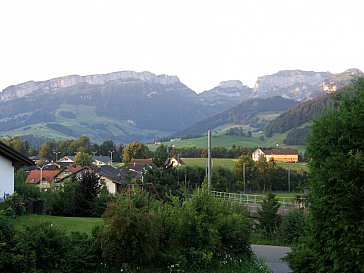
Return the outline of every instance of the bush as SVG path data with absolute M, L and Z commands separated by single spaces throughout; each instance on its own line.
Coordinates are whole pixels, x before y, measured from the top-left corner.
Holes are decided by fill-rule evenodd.
M 159 213 L 160 213 L 163 223 L 163 234 L 160 255 L 160 262 L 165 265 L 178 264 L 183 267 L 192 268 L 206 268 L 226 261 L 226 256 L 233 260 L 239 255 L 239 259 L 250 256 L 250 246 L 249 242 L 250 234 L 250 223 L 242 212 L 239 213 L 229 208 L 216 199 L 205 190 L 201 189 L 197 189 L 191 198 L 186 200 L 176 197 L 172 197 L 171 206 L 164 206 Z
M 364 80 L 362 79 L 346 89 L 346 96 L 341 96 L 335 108 L 319 119 L 315 121 L 313 127 L 307 150 L 310 157 L 309 165 L 310 169 L 309 194 L 309 212 L 307 232 L 300 245 L 293 249 L 293 251 L 287 258 L 292 269 L 296 272 L 307 272 L 306 268 L 311 268 L 316 272 L 364 272 L 364 203 L 363 199 L 364 191 L 364 143 L 363 139 L 364 131 Z
M 278 201 L 275 197 L 275 194 L 270 193 L 266 195 L 266 196 L 263 200 L 262 208 L 258 211 L 259 228 L 266 232 L 268 236 L 273 236 L 273 232 L 274 234 L 278 229 L 281 221 L 281 217 L 277 213 L 280 205 Z
M 156 255 L 158 250 L 161 226 L 159 216 L 149 209 L 147 206 L 137 207 L 134 199 L 129 196 L 120 196 L 117 200 L 109 204 L 106 211 L 103 216 L 107 224 L 95 233 L 96 242 L 101 251 L 103 257 L 109 265 L 120 266 L 126 263 L 134 265 L 141 265 L 149 263 Z
M 281 224 L 281 236 L 283 243 L 287 245 L 296 244 L 301 236 L 304 234 L 306 226 L 306 218 L 302 209 L 294 209 L 290 211 L 289 211 L 287 215 L 283 218 L 283 220 Z
M 67 265 L 66 260 L 66 254 L 70 246 L 70 242 L 68 238 L 65 233 L 57 228 L 53 227 L 51 223 L 42 223 L 34 225 L 27 226 L 24 233 L 19 236 L 18 240 L 20 241 L 21 249 L 22 251 L 26 250 L 27 253 L 30 253 L 31 258 L 34 254 L 36 268 L 44 272 L 48 272 L 55 270 L 62 272 Z

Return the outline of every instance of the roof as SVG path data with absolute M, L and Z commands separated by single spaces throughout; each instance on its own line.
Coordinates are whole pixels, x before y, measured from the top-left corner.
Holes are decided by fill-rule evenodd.
M 140 172 L 144 170 L 145 166 L 154 166 L 153 160 L 151 159 L 131 159 L 131 162 L 127 165 L 127 169 L 133 169 L 138 172 Z
M 41 175 L 43 179 L 49 182 L 51 182 L 54 178 L 61 170 L 41 170 L 43 171 L 36 169 L 38 170 L 31 170 L 27 177 L 26 182 L 26 183 L 33 184 L 38 184 L 40 181 L 41 177 Z
M 17 167 L 17 168 L 23 165 L 28 165 L 26 166 L 34 165 L 34 162 L 30 159 L 12 148 L 5 144 L 0 141 L 0 155 L 1 155 L 11 161 L 12 161 L 13 166 Z
M 93 161 L 97 161 L 95 160 L 100 161 L 105 163 L 109 163 L 111 160 L 112 159 L 108 156 L 93 156 Z
M 122 170 L 109 165 L 103 165 L 99 166 L 92 166 L 90 167 L 94 172 L 111 180 L 116 183 L 118 183 L 120 184 L 125 181 L 125 172 Z
M 261 149 L 262 152 L 267 155 L 298 155 L 298 150 L 293 148 L 277 149 L 279 148 L 273 148 L 271 149 Z
M 60 162 L 60 163 L 64 162 L 68 162 L 73 161 L 74 163 L 75 159 L 75 156 L 65 156 L 61 158 L 56 162 Z
M 69 171 L 73 173 L 76 172 L 80 171 L 80 170 L 84 168 L 80 165 L 76 165 L 75 167 L 71 166 L 65 166 L 64 168 L 69 170 Z
M 172 157 L 167 159 L 165 164 L 168 165 L 173 163 L 172 160 L 174 160 L 180 164 L 181 165 L 185 165 L 185 162 L 180 158 L 176 156 L 172 156 Z

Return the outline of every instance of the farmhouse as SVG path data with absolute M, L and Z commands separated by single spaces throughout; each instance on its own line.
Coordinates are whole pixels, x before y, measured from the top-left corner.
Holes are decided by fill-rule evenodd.
M 298 162 L 298 150 L 293 148 L 289 148 L 281 149 L 275 148 L 267 149 L 257 148 L 252 154 L 252 158 L 254 161 L 258 161 L 261 156 L 265 156 L 265 157 L 268 161 L 275 160 L 273 161 L 288 162 Z
M 10 147 L 1 142 L 0 143 L 0 200 L 2 200 L 5 196 L 10 195 L 14 193 L 14 172 L 15 168 L 18 168 L 24 165 L 29 166 L 34 164 L 34 162 Z
M 181 158 L 178 157 L 180 156 L 172 156 L 172 157 L 167 159 L 166 164 L 167 165 L 172 165 L 174 167 L 179 167 L 186 164 L 184 162 Z

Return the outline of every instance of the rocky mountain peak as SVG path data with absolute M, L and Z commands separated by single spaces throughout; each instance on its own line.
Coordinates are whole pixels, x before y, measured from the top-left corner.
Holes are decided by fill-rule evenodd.
M 156 75 L 150 72 L 144 71 L 145 72 L 123 71 L 104 74 L 100 74 L 83 76 L 77 75 L 70 75 L 56 78 L 44 81 L 30 81 L 5 88 L 1 94 L 0 92 L 0 101 L 5 101 L 25 96 L 37 91 L 53 91 L 62 88 L 71 87 L 81 83 L 85 83 L 91 85 L 103 85 L 108 83 L 128 80 L 132 79 L 164 85 L 170 85 L 180 83 L 178 76 Z
M 332 75 L 330 72 L 316 72 L 312 71 L 292 70 L 279 71 L 279 72 L 272 75 L 268 75 L 259 77 L 253 89 L 256 96 L 264 97 L 275 96 L 280 96 L 292 99 L 299 100 L 303 100 L 314 97 L 318 96 L 322 91 L 320 87 L 323 81 L 324 81 Z
M 224 81 L 220 82 L 219 86 L 217 87 L 224 88 L 228 88 L 243 89 L 245 87 L 241 81 L 237 80 L 227 80 L 229 81 Z

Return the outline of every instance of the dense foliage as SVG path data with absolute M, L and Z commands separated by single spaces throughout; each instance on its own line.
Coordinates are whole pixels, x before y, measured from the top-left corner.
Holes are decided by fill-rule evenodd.
M 226 124 L 247 124 L 252 127 L 262 129 L 269 123 L 263 118 L 258 117 L 262 112 L 279 111 L 285 111 L 298 103 L 296 101 L 282 98 L 283 97 L 275 96 L 277 97 L 263 98 L 256 98 L 247 100 L 223 112 L 210 116 L 199 121 L 190 127 L 173 135 L 173 137 L 185 137 L 187 136 L 205 133 L 210 129 Z
M 309 185 L 309 219 L 307 233 L 300 245 L 296 247 L 288 257 L 289 264 L 295 272 L 364 272 L 364 203 L 363 199 L 364 191 L 364 80 L 360 80 L 351 87 L 345 96 L 341 96 L 338 108 L 331 111 L 314 123 L 312 135 L 309 141 L 308 151 L 311 158 L 310 163 L 311 177 Z
M 297 106 L 289 110 L 270 122 L 265 128 L 265 132 L 267 136 L 271 136 L 275 133 L 282 133 L 299 126 L 306 122 L 310 121 L 326 112 L 328 108 L 332 107 L 332 100 L 329 99 L 333 97 L 332 95 L 326 95 L 310 100 L 304 101 Z
M 189 200 L 171 196 L 170 204 L 156 204 L 146 196 L 142 199 L 138 196 L 120 196 L 116 203 L 111 203 L 103 217 L 106 222 L 105 226 L 98 229 L 95 234 L 97 244 L 101 249 L 102 257 L 107 260 L 110 265 L 119 266 L 126 263 L 133 265 L 151 265 L 164 267 L 177 264 L 183 268 L 204 268 L 219 264 L 223 262 L 229 263 L 233 261 L 250 257 L 251 253 L 249 241 L 250 235 L 250 222 L 243 213 L 229 208 L 222 204 L 205 190 L 198 189 Z
M 286 137 L 283 142 L 288 145 L 306 145 L 310 132 L 310 127 L 308 126 L 306 126 L 302 128 L 295 128 L 288 132 Z

